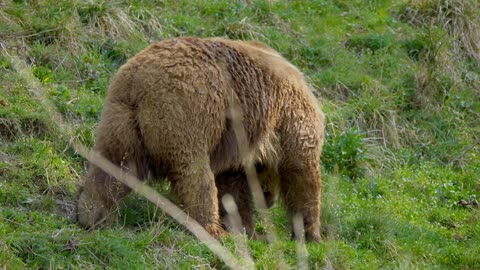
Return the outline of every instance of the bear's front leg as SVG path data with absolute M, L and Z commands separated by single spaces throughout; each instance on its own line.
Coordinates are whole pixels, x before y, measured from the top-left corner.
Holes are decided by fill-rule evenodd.
M 294 162 L 297 164 L 290 164 L 281 168 L 281 178 L 282 176 L 281 189 L 282 194 L 293 228 L 293 217 L 297 214 L 301 214 L 304 223 L 305 237 L 308 242 L 318 242 L 321 240 L 320 229 L 320 220 L 321 192 L 322 186 L 320 170 L 320 165 L 316 162 L 310 162 L 300 163 Z
M 196 160 L 191 162 L 175 165 L 168 175 L 173 187 L 175 193 L 181 206 L 187 213 L 190 216 L 200 223 L 213 237 L 221 237 L 226 233 L 220 224 L 219 210 L 217 190 L 214 177 L 209 164 L 209 159 L 205 158 L 203 163 Z
M 103 223 L 107 220 L 111 219 L 113 213 L 119 202 L 130 190 L 129 188 L 106 173 L 99 168 L 91 164 L 87 178 L 87 179 L 80 191 L 77 203 L 76 215 L 78 224 L 86 228 L 94 228 Z

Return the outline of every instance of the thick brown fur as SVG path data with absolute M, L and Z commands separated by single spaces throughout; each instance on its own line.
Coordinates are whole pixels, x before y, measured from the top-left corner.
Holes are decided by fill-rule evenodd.
M 242 217 L 249 230 L 253 230 L 249 190 L 241 170 L 243 162 L 248 159 L 262 166 L 264 170 L 277 175 L 273 189 L 277 190 L 290 216 L 299 213 L 303 214 L 307 240 L 320 241 L 320 212 L 321 190 L 320 159 L 323 141 L 323 115 L 313 95 L 302 74 L 275 51 L 262 43 L 219 39 L 177 38 L 153 44 L 129 60 L 118 72 L 113 79 L 107 95 L 97 132 L 95 149 L 109 160 L 143 180 L 151 170 L 154 174 L 167 176 L 178 199 L 179 204 L 214 236 L 221 236 L 224 232 L 220 220 L 218 196 L 226 192 L 238 194 L 235 199 L 244 213 Z M 103 220 L 130 190 L 91 163 L 86 180 L 79 196 L 78 205 L 78 222 L 85 227 L 92 227 Z M 237 101 L 243 113 L 243 125 L 247 134 L 249 155 L 240 156 L 235 134 L 232 129 L 229 111 L 233 99 Z

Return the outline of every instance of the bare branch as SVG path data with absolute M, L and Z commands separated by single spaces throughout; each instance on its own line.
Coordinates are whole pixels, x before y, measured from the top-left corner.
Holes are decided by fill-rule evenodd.
M 305 233 L 304 229 L 303 216 L 298 213 L 294 215 L 293 220 L 293 224 L 294 232 L 296 240 L 297 265 L 297 269 L 306 270 L 308 269 L 308 252 L 305 245 L 305 236 L 304 238 Z
M 278 241 L 278 237 L 275 233 L 272 222 L 268 214 L 268 210 L 265 198 L 260 184 L 258 179 L 254 162 L 250 157 L 250 148 L 245 129 L 243 125 L 243 113 L 237 98 L 233 92 L 230 101 L 230 115 L 233 129 L 237 139 L 240 154 L 247 179 L 253 198 L 254 204 L 260 216 L 262 222 L 266 228 L 266 235 L 269 242 L 273 244 Z M 287 268 L 287 265 L 283 259 L 283 255 L 279 251 L 276 255 L 278 260 L 277 269 L 283 269 Z
M 226 211 L 228 214 L 228 218 L 232 227 L 232 232 L 231 230 L 232 237 L 238 249 L 238 254 L 243 258 L 245 262 L 245 266 L 249 269 L 255 269 L 255 265 L 253 260 L 248 250 L 248 246 L 247 242 L 246 235 L 242 230 L 242 223 L 240 215 L 238 211 L 238 208 L 231 194 L 227 194 L 222 197 L 222 202 Z

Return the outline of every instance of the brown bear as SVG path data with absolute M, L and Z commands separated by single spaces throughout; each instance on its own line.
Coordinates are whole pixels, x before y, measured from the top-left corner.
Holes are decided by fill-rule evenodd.
M 179 204 L 210 233 L 215 236 L 221 236 L 224 232 L 220 222 L 219 195 L 233 193 L 250 234 L 254 228 L 251 216 L 251 199 L 242 168 L 245 161 L 250 160 L 275 177 L 260 177 L 260 179 L 277 179 L 268 183 L 272 195 L 279 194 L 291 218 L 296 213 L 303 214 L 307 241 L 320 241 L 320 211 L 321 191 L 320 156 L 322 151 L 324 118 L 317 101 L 301 73 L 273 49 L 259 42 L 237 41 L 215 38 L 202 39 L 191 37 L 185 37 L 158 42 L 148 47 L 127 61 L 116 74 L 109 88 L 98 128 L 94 149 L 106 158 L 141 179 L 145 179 L 150 172 L 158 176 L 166 176 L 170 182 Z M 86 227 L 93 227 L 103 221 L 130 190 L 125 186 L 94 165 L 90 163 L 84 185 L 81 189 L 77 205 L 77 216 L 79 224 Z M 243 115 L 243 125 L 247 136 L 249 153 L 241 157 L 229 108 L 234 102 L 238 103 Z

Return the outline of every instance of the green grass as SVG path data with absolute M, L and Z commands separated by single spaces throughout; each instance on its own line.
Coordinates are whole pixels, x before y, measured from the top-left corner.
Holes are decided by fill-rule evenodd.
M 217 36 L 239 39 L 257 39 L 275 48 L 306 74 L 322 103 L 327 119 L 323 164 L 322 228 L 325 240 L 317 244 L 307 244 L 309 266 L 313 269 L 480 269 L 480 208 L 472 204 L 463 206 L 457 202 L 480 200 L 480 63 L 478 2 L 472 0 L 362 1 L 327 0 L 323 1 L 232 1 L 155 1 L 145 0 L 123 1 L 33 1 L 15 0 L 0 5 L 0 179 L 0 268 L 13 269 L 226 269 L 225 264 L 190 234 L 143 198 L 133 194 L 126 199 L 117 220 L 111 227 L 90 231 L 79 228 L 72 219 L 77 190 L 85 173 L 85 160 L 75 153 L 32 86 L 38 83 L 47 91 L 47 97 L 73 128 L 74 134 L 89 147 L 94 143 L 96 126 L 110 78 L 123 62 L 153 41 L 182 35 Z M 260 241 L 248 241 L 249 249 L 258 269 L 275 269 L 280 254 L 289 267 L 296 268 L 295 242 L 291 240 L 286 214 L 279 205 L 270 210 L 280 241 L 273 246 Z M 24 61 L 35 80 L 16 70 L 14 58 Z M 233 252 L 237 249 L 233 240 L 227 236 L 221 243 Z M 168 185 L 161 184 L 154 187 L 168 195 Z

